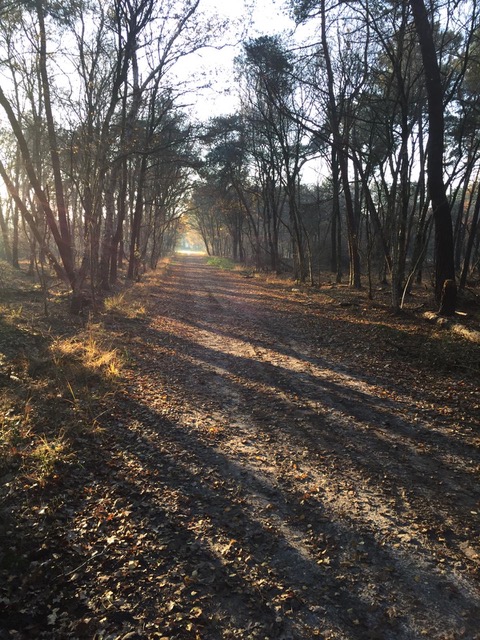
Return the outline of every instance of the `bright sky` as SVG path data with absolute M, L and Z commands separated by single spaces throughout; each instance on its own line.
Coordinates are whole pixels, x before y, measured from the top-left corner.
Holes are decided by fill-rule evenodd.
M 229 0 L 201 0 L 201 6 L 215 12 L 220 15 L 228 17 L 233 20 L 250 16 L 252 20 L 253 27 L 259 30 L 259 33 L 274 32 L 291 27 L 291 22 L 286 15 L 284 0 Z
M 200 8 L 221 18 L 227 18 L 232 26 L 231 37 L 228 41 L 232 44 L 219 50 L 213 49 L 206 49 L 195 55 L 194 60 L 190 57 L 175 67 L 175 71 L 180 77 L 184 73 L 191 74 L 192 66 L 200 73 L 205 73 L 205 81 L 210 81 L 212 87 L 204 90 L 196 97 L 192 110 L 194 116 L 201 120 L 231 112 L 235 109 L 236 101 L 233 66 L 234 59 L 241 51 L 239 40 L 267 34 L 271 35 L 292 30 L 293 23 L 286 14 L 284 0 L 201 0 Z
M 232 44 L 239 39 L 253 38 L 258 36 L 292 32 L 295 27 L 294 22 L 288 17 L 286 9 L 287 0 L 201 0 L 201 8 L 219 16 L 230 18 L 232 25 Z M 205 69 L 206 79 L 210 79 L 212 86 L 195 96 L 195 103 L 191 108 L 192 115 L 200 120 L 205 121 L 212 117 L 234 112 L 237 106 L 237 99 L 233 66 L 234 59 L 241 51 L 241 45 L 239 41 L 236 46 L 225 47 L 221 50 L 207 49 L 198 54 L 195 59 L 199 70 Z M 318 182 L 326 169 L 320 161 L 312 160 L 303 167 L 302 174 L 306 182 L 313 184 Z M 250 24 L 246 24 L 246 32 L 240 38 L 234 26 L 235 22 L 242 20 L 246 22 L 245 17 L 251 17 Z M 192 73 L 192 57 L 182 63 L 174 71 L 180 75 L 185 72 Z

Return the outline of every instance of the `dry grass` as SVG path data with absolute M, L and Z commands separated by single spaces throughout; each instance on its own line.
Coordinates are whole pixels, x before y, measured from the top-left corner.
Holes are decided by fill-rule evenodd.
M 9 412 L 0 419 L 0 471 L 8 472 L 15 468 L 19 470 L 21 474 L 29 477 L 39 485 L 43 485 L 54 472 L 57 465 L 62 462 L 67 462 L 72 456 L 71 448 L 65 433 L 61 432 L 57 434 L 37 434 L 35 420 L 32 416 L 32 404 L 29 399 L 25 404 L 23 413 Z
M 68 310 L 69 298 L 62 286 L 54 301 L 55 311 L 46 319 L 42 296 L 34 279 L 27 276 L 25 269 L 15 270 L 0 260 L 0 478 L 9 478 L 4 482 L 35 483 L 42 486 L 57 476 L 63 464 L 75 464 L 77 447 L 100 430 L 101 417 L 117 391 L 125 356 L 114 342 L 112 332 L 96 319 L 87 321 L 72 317 Z M 113 315 L 137 319 L 146 314 L 145 309 L 128 290 L 107 300 L 106 305 Z
M 20 318 L 15 319 L 4 311 L 0 334 L 0 351 L 5 350 L 6 356 L 0 357 L 0 378 L 2 397 L 0 404 L 0 474 L 12 475 L 42 485 L 55 476 L 58 466 L 73 461 L 76 438 L 95 433 L 99 428 L 99 417 L 103 412 L 106 399 L 110 400 L 115 391 L 114 384 L 122 372 L 122 357 L 118 349 L 112 346 L 112 339 L 101 323 L 90 322 L 83 328 L 65 325 L 71 334 L 62 336 L 55 335 L 52 329 L 30 334 Z M 9 341 L 16 347 L 8 350 Z
M 53 438 L 49 437 L 44 434 L 39 437 L 29 456 L 30 470 L 30 475 L 34 477 L 35 481 L 42 484 L 53 475 L 57 466 L 61 462 L 65 463 L 70 460 L 73 456 L 68 440 L 65 434 L 62 432 Z
M 91 318 L 85 325 L 68 313 L 68 297 L 58 296 L 54 316 L 46 320 L 35 283 L 26 278 L 25 274 L 0 265 L 0 292 L 8 292 L 0 303 L 0 476 L 15 478 L 21 483 L 25 481 L 43 486 L 58 473 L 62 464 L 74 464 L 77 441 L 92 436 L 101 430 L 101 418 L 116 392 L 123 368 L 124 354 L 114 343 L 111 331 L 96 319 Z M 128 289 L 105 300 L 106 321 L 118 317 L 138 320 L 146 315 L 146 307 L 135 299 L 132 291 Z
M 109 297 L 105 299 L 104 304 L 105 311 L 123 316 L 132 319 L 140 318 L 146 316 L 146 307 L 142 304 L 136 301 L 131 300 L 131 296 L 129 296 L 127 292 L 123 292 Z
M 70 384 L 83 380 L 90 375 L 97 376 L 107 379 L 115 378 L 120 375 L 122 364 L 122 359 L 117 349 L 111 346 L 107 335 L 101 324 L 88 323 L 85 331 L 72 337 L 55 338 L 50 348 L 52 365 L 61 372 Z
M 0 468 L 4 464 L 9 456 L 16 458 L 19 456 L 21 451 L 28 447 L 32 439 L 32 434 L 33 426 L 30 419 L 30 406 L 27 402 L 24 413 L 16 412 L 11 408 L 1 415 L 0 420 Z

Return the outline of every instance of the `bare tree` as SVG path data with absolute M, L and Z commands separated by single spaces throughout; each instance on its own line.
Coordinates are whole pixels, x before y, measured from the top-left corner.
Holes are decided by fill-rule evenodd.
M 424 75 L 428 99 L 429 130 L 428 149 L 428 187 L 435 223 L 435 294 L 442 314 L 451 315 L 455 312 L 457 290 L 455 280 L 453 233 L 450 204 L 448 200 L 443 174 L 444 150 L 444 93 L 433 33 L 433 26 L 429 20 L 424 0 L 409 0 L 414 18 L 425 71 Z

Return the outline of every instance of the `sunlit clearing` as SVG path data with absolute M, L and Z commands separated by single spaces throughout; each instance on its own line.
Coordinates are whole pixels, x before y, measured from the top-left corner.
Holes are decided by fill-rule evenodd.
M 206 246 L 200 234 L 195 230 L 187 227 L 179 239 L 176 245 L 176 252 L 180 254 L 191 255 L 206 255 Z
M 184 255 L 197 255 L 201 256 L 206 255 L 206 251 L 189 249 L 185 249 L 181 248 L 183 249 L 177 249 L 176 253 Z

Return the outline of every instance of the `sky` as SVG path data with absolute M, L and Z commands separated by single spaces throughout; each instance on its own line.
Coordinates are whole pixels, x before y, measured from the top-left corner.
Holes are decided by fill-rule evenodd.
M 209 80 L 212 88 L 202 90 L 197 96 L 189 109 L 194 117 L 204 121 L 210 117 L 233 112 L 237 103 L 235 92 L 233 67 L 235 58 L 241 51 L 238 31 L 233 25 L 250 18 L 249 23 L 243 36 L 249 38 L 291 31 L 294 25 L 285 13 L 285 4 L 283 0 L 201 0 L 200 9 L 223 18 L 227 18 L 232 25 L 231 41 L 232 45 L 218 50 L 210 48 L 205 49 L 181 63 L 175 70 L 178 75 L 191 73 L 192 67 L 196 68 L 198 73 L 205 73 L 205 80 Z
M 226 47 L 221 50 L 207 49 L 195 55 L 195 63 L 198 69 L 204 69 L 213 86 L 196 94 L 192 105 L 188 110 L 194 118 L 204 122 L 212 117 L 234 113 L 238 105 L 234 76 L 234 59 L 242 50 L 240 42 L 236 46 Z M 228 17 L 232 23 L 250 15 L 251 20 L 244 38 L 253 38 L 258 36 L 293 32 L 295 25 L 285 10 L 286 0 L 201 0 L 201 7 L 221 17 Z M 314 184 L 321 180 L 326 168 L 319 160 L 311 160 L 303 166 L 301 173 L 306 182 Z M 175 68 L 176 73 L 191 72 L 192 61 L 189 57 L 184 67 Z M 296 34 L 300 36 L 305 35 L 301 28 Z M 236 41 L 233 28 L 231 42 Z

